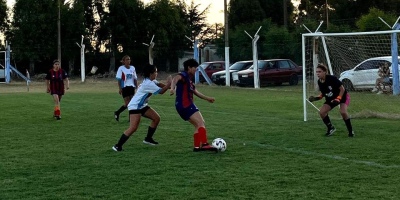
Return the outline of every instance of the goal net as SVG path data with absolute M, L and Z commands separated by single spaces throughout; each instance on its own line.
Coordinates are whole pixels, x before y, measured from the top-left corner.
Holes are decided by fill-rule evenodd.
M 365 117 L 382 114 L 390 116 L 396 113 L 389 111 L 383 111 L 377 108 L 370 106 L 368 102 L 372 98 L 376 98 L 377 95 L 371 92 L 375 85 L 376 78 L 378 78 L 378 67 L 384 63 L 392 64 L 392 55 L 397 56 L 398 52 L 397 48 L 399 40 L 400 31 L 395 30 L 391 31 L 368 32 L 350 33 L 308 33 L 302 35 L 303 61 L 303 95 L 304 121 L 310 120 L 319 119 L 318 110 L 325 100 L 310 103 L 307 99 L 310 96 L 316 96 L 320 94 L 317 83 L 317 77 L 315 73 L 316 67 L 318 63 L 322 63 L 327 66 L 330 74 L 335 76 L 340 79 L 347 90 L 349 90 L 352 98 L 349 109 L 349 113 L 352 117 L 360 115 Z M 332 113 L 333 117 L 341 118 L 339 112 Z M 341 73 L 345 72 L 352 77 L 346 77 Z M 392 87 L 388 86 L 388 94 Z M 355 106 L 354 101 L 359 101 Z M 392 36 L 396 37 L 393 41 Z M 395 53 L 392 52 L 395 48 Z

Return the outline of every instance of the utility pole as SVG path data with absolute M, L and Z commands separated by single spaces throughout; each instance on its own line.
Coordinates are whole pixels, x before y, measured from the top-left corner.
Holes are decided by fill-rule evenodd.
M 326 16 L 327 30 L 329 27 L 329 23 L 328 10 L 328 5 L 327 0 L 325 2 L 326 12 Z
M 61 15 L 60 17 L 61 11 L 60 13 L 61 7 L 60 9 L 61 5 L 61 1 L 60 3 L 61 0 L 58 0 L 58 19 L 57 23 L 58 27 L 58 59 L 61 65 L 61 26 L 60 19 Z
M 224 0 L 224 15 L 225 23 L 224 21 L 225 29 L 225 68 L 226 74 L 225 72 L 226 79 L 225 77 L 226 82 L 226 86 L 230 86 L 230 80 L 229 63 L 229 45 L 228 28 L 228 19 L 227 4 L 227 0 Z
M 287 1 L 289 0 L 283 0 L 283 12 L 284 16 L 283 21 L 284 19 L 284 27 L 287 28 L 288 15 L 287 10 Z

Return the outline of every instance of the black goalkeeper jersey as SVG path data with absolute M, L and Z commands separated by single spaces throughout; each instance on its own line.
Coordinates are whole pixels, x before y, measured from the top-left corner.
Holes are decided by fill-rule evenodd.
M 318 82 L 319 89 L 325 98 L 326 101 L 329 102 L 336 98 L 339 95 L 340 91 L 340 87 L 342 84 L 342 83 L 339 79 L 334 76 L 330 75 L 326 75 L 325 80 L 326 81 L 322 83 L 319 79 Z M 347 93 L 346 89 L 342 97 L 345 97 Z

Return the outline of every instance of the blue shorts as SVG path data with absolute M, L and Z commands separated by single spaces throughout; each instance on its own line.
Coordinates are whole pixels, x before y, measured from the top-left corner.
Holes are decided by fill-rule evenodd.
M 190 117 L 195 113 L 199 111 L 199 109 L 193 104 L 189 105 L 189 106 L 185 108 L 180 106 L 176 106 L 176 109 L 181 118 L 186 121 L 189 120 Z

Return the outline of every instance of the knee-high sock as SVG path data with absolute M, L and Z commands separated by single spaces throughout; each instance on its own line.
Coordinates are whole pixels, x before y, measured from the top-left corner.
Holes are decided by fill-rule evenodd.
M 331 129 L 332 127 L 332 126 L 329 116 L 328 115 L 324 118 L 323 119 L 324 124 L 328 127 L 327 128 Z
M 153 128 L 149 126 L 148 128 L 148 132 L 146 138 L 150 138 L 148 139 L 152 138 L 157 128 L 158 127 Z
M 118 114 L 122 113 L 126 108 L 127 110 L 127 106 L 124 105 L 120 107 L 116 112 Z
M 200 127 L 198 130 L 198 132 L 200 136 L 200 140 L 201 144 L 205 144 L 208 143 L 207 134 L 207 132 L 205 128 L 204 127 Z
M 127 136 L 124 134 L 122 134 L 117 144 L 116 145 L 116 146 L 121 147 L 122 147 L 122 146 L 129 138 L 129 136 Z
M 60 111 L 60 107 L 59 106 L 55 106 L 54 109 L 54 116 L 60 116 L 61 112 Z
M 193 139 L 194 143 L 193 144 L 195 148 L 200 148 L 201 141 L 200 138 L 200 134 L 199 133 L 195 133 L 193 136 Z
M 345 123 L 349 133 L 352 133 L 353 129 L 352 131 L 352 125 L 349 117 L 348 119 L 344 120 Z

